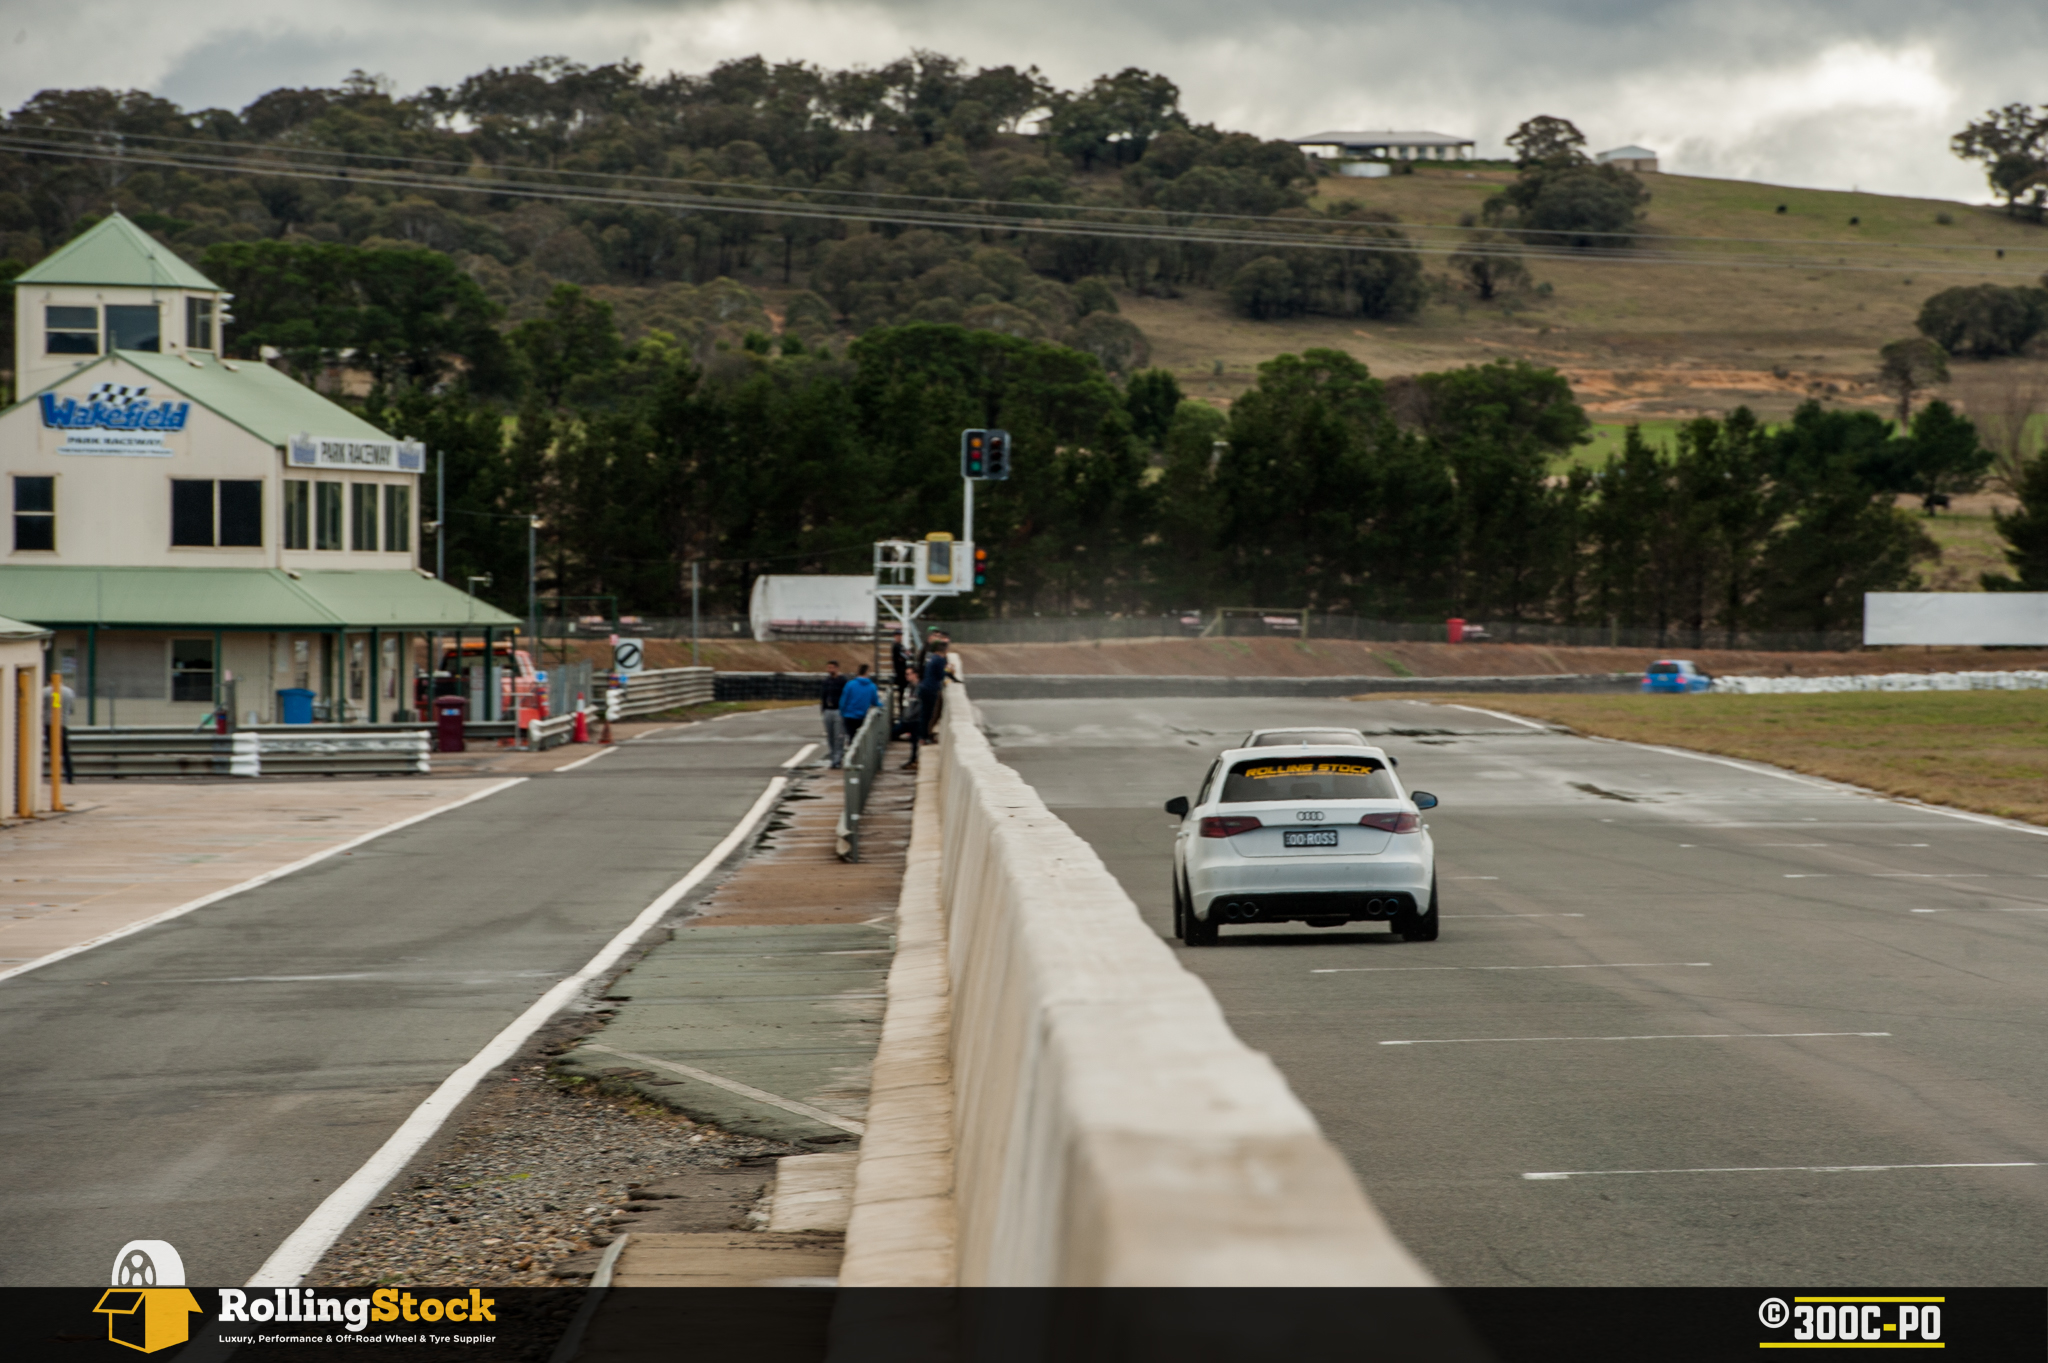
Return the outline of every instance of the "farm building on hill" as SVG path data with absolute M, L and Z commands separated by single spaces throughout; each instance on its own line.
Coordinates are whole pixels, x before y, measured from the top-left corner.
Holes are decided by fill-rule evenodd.
M 1596 163 L 1616 165 L 1622 169 L 1637 172 L 1655 172 L 1659 171 L 1658 154 L 1651 150 L 1633 144 L 1598 153 L 1595 158 Z
M 1291 139 L 1307 156 L 1344 163 L 1375 163 L 1399 161 L 1470 161 L 1475 143 L 1471 139 L 1429 131 L 1328 131 Z

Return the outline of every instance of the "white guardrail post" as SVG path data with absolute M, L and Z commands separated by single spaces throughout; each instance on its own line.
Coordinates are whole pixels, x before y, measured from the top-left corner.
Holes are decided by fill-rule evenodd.
M 939 893 L 949 937 L 958 1283 L 963 1286 L 1413 1286 L 1434 1281 L 1385 1225 L 1350 1169 L 1269 1059 L 1235 1037 L 1206 985 L 1179 964 L 1090 846 L 1052 814 L 1019 773 L 999 762 L 975 720 L 965 688 L 948 688 L 939 748 L 943 851 Z

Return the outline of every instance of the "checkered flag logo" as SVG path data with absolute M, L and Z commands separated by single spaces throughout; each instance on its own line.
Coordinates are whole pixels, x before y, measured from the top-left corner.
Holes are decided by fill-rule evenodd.
M 147 401 L 148 385 L 132 385 L 103 382 L 94 387 L 87 395 L 87 402 L 102 404 L 110 408 L 123 409 Z

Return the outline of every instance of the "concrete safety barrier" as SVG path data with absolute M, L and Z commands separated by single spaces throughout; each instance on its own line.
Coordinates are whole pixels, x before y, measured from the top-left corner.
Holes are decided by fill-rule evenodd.
M 1206 985 L 1179 964 L 1090 846 L 1053 814 L 1017 772 L 997 760 L 962 689 L 949 690 L 939 747 L 942 836 L 940 899 L 946 920 L 951 991 L 957 1280 L 960 1285 L 1189 1286 L 1427 1285 L 1433 1280 L 1389 1230 L 1346 1164 L 1270 1060 L 1236 1038 Z
M 605 716 L 613 721 L 711 702 L 714 698 L 714 670 L 708 666 L 643 671 L 627 675 L 626 685 L 609 688 L 605 694 Z
M 1962 672 L 1862 674 L 1813 677 L 1724 676 L 1712 679 L 1713 694 L 1824 694 L 1858 692 L 1896 692 L 2048 689 L 2048 671 L 2016 670 Z
M 1280 697 L 1342 697 L 1372 693 L 1490 692 L 1499 693 L 1623 693 L 1640 685 L 1641 672 L 1602 674 L 1554 674 L 1529 676 L 1443 677 L 1396 678 L 1369 676 L 1274 677 L 976 674 L 975 691 L 983 700 Z

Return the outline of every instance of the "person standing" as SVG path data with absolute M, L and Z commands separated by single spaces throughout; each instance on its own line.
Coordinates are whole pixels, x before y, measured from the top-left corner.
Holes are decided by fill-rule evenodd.
M 846 736 L 841 710 L 842 693 L 847 679 L 842 677 L 838 660 L 828 660 L 820 694 L 820 706 L 827 743 L 830 767 L 836 769 L 842 767 Z
M 919 744 L 936 742 L 936 724 L 941 710 L 943 685 L 947 679 L 959 681 L 951 669 L 947 642 L 942 636 L 930 641 L 918 687 L 918 726 L 912 737 L 913 747 L 912 756 L 904 769 L 914 769 L 918 766 Z
M 907 693 L 911 686 L 912 661 L 910 653 L 904 648 L 902 628 L 898 627 L 892 631 L 891 654 L 892 681 L 897 709 L 900 715 Z
M 857 675 L 844 681 L 840 701 L 843 732 L 848 740 L 855 739 L 868 716 L 879 706 L 879 690 L 869 674 L 868 664 L 859 664 Z
M 62 780 L 68 784 L 75 784 L 75 773 L 69 733 L 75 718 L 76 696 L 74 690 L 59 677 L 52 679 L 52 687 L 61 697 L 60 705 L 51 705 L 51 690 L 43 692 L 44 727 L 46 744 L 52 740 L 49 732 L 52 710 L 58 710 L 58 733 L 55 740 L 61 748 Z

